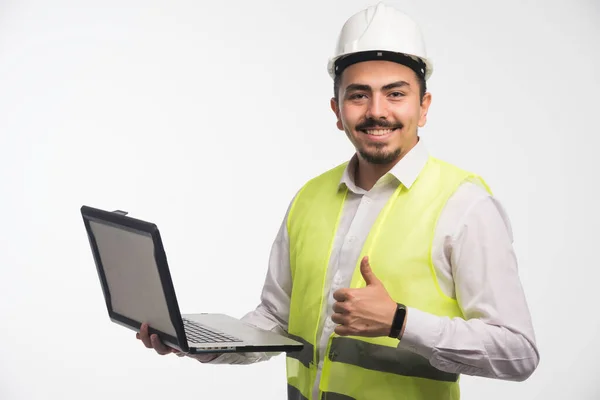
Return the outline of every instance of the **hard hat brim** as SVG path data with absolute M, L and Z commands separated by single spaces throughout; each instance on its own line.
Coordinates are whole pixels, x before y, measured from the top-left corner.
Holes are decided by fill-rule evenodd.
M 349 66 L 357 63 L 367 61 L 382 60 L 395 62 L 406 66 L 410 68 L 419 76 L 428 81 L 433 71 L 433 65 L 429 59 L 408 54 L 382 50 L 372 50 L 347 54 L 332 58 L 328 61 L 328 72 L 332 79 L 339 75 Z

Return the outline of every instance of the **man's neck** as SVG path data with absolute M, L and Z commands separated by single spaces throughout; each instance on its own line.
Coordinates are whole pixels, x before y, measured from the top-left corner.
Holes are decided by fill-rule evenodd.
M 388 164 L 380 165 L 367 162 L 362 157 L 358 157 L 354 175 L 355 175 L 355 184 L 364 190 L 368 191 L 372 189 L 372 188 L 380 178 L 390 171 L 400 159 L 400 158 L 393 162 Z

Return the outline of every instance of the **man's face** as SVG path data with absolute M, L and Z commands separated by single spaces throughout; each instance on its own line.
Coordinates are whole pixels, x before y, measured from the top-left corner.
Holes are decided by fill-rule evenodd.
M 342 74 L 338 96 L 338 101 L 331 99 L 331 106 L 337 117 L 337 125 L 340 130 L 344 130 L 359 154 L 365 161 L 374 164 L 384 164 L 395 163 L 418 142 L 417 129 L 425 125 L 428 108 L 432 97 L 428 92 L 421 103 L 419 82 L 413 70 L 403 65 L 388 61 L 366 61 L 349 66 Z

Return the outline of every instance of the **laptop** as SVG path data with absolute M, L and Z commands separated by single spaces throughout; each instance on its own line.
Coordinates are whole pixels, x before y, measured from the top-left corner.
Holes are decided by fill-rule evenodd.
M 170 273 L 159 230 L 156 224 L 133 218 L 123 211 L 108 211 L 83 205 L 81 212 L 110 318 L 114 322 L 139 333 L 142 322 L 148 323 L 150 335 L 156 333 L 166 345 L 188 354 L 246 352 L 292 352 L 302 350 L 303 344 L 284 335 L 260 329 L 228 315 L 213 313 L 181 314 Z

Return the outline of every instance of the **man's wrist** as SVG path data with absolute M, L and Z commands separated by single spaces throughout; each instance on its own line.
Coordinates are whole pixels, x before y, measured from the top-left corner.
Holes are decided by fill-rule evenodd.
M 398 337 L 399 340 L 401 340 L 405 330 L 407 318 L 407 309 L 405 309 L 405 312 L 404 319 L 400 333 Z
M 392 321 L 392 325 L 390 331 L 388 335 L 389 337 L 394 338 L 400 339 L 403 333 L 406 322 L 406 308 L 402 303 L 397 303 L 395 313 Z
M 202 354 L 194 355 L 192 357 L 198 360 L 199 362 L 204 363 L 210 363 L 219 357 L 220 354 L 210 353 L 206 354 Z

